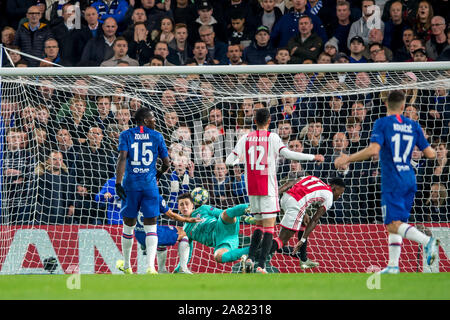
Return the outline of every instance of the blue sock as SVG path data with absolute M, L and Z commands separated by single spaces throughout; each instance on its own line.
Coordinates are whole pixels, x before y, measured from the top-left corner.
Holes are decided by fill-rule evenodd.
M 232 218 L 244 215 L 245 214 L 245 210 L 247 209 L 249 205 L 247 204 L 242 204 L 226 209 L 226 215 Z
M 225 252 L 222 256 L 222 263 L 231 262 L 238 260 L 242 255 L 247 254 L 248 254 L 249 250 L 249 247 L 243 247 L 245 248 L 241 248 L 232 250 Z

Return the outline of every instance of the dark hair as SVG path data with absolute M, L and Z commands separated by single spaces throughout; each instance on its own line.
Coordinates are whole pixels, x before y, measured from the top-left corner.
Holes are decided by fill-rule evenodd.
M 389 93 L 387 100 L 388 109 L 390 109 L 397 110 L 405 100 L 405 95 L 403 91 L 399 90 L 394 90 Z
M 189 199 L 193 204 L 193 200 L 191 194 L 189 192 L 185 192 L 187 193 L 184 193 L 178 196 L 177 201 L 177 202 L 183 199 Z
M 150 61 L 157 59 L 155 60 L 159 60 L 164 66 L 164 62 L 165 62 L 163 57 L 160 55 L 156 55 L 152 56 L 149 60 L 150 64 L 152 62 Z
M 334 185 L 344 188 L 346 187 L 345 183 L 343 179 L 338 177 L 334 177 L 336 178 L 332 178 L 329 182 L 329 185 Z
M 266 125 L 270 118 L 270 113 L 268 109 L 266 108 L 261 108 L 256 110 L 255 119 L 257 125 Z
M 134 116 L 136 123 L 141 124 L 142 124 L 147 117 L 151 116 L 151 111 L 150 109 L 145 107 L 141 107 L 141 108 L 137 110 Z

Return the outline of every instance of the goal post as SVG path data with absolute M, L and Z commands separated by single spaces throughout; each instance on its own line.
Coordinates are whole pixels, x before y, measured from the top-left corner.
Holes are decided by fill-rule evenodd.
M 159 182 L 160 192 L 172 210 L 177 211 L 176 196 L 198 186 L 209 190 L 209 204 L 222 209 L 248 201 L 242 166 L 227 168 L 223 162 L 240 136 L 254 128 L 253 115 L 256 108 L 267 107 L 271 113 L 270 130 L 277 132 L 289 149 L 309 153 L 319 153 L 325 156 L 325 163 L 297 162 L 279 158 L 277 176 L 279 184 L 310 173 L 326 181 L 334 177 L 342 177 L 346 182 L 346 192 L 325 215 L 311 235 L 307 247 L 308 258 L 321 264 L 313 272 L 365 272 L 373 266 L 383 267 L 387 261 L 387 238 L 382 221 L 380 201 L 380 170 L 377 158 L 335 170 L 334 158 L 342 152 L 352 153 L 368 145 L 374 121 L 385 114 L 385 101 L 389 90 L 404 90 L 407 98 L 405 116 L 418 120 L 430 142 L 439 150 L 437 160 L 425 160 L 418 149 L 413 154 L 413 164 L 417 174 L 418 190 L 410 221 L 448 239 L 449 217 L 448 208 L 449 164 L 447 160 L 450 117 L 450 62 L 427 62 L 423 63 L 400 63 L 231 66 L 0 68 L 1 92 L 0 144 L 1 158 L 0 273 L 47 273 L 51 268 L 47 261 L 56 261 L 55 272 L 71 273 L 74 269 L 84 273 L 116 272 L 113 261 L 120 257 L 121 218 L 119 214 L 120 202 L 114 194 L 114 178 L 119 133 L 134 125 L 133 114 L 141 106 L 150 107 L 156 115 L 158 131 L 162 133 L 169 151 L 172 166 Z M 238 271 L 236 264 L 215 264 L 211 249 L 195 243 L 189 267 L 192 271 L 216 273 Z M 406 271 L 449 271 L 450 263 L 444 254 L 434 270 L 423 267 L 418 255 L 418 246 L 405 239 L 400 267 Z M 301 272 L 297 258 L 277 252 L 269 263 L 271 272 Z M 241 221 L 240 245 L 248 245 L 253 226 Z M 167 269 L 172 272 L 178 263 L 177 248 L 168 246 Z M 136 242 L 132 257 L 133 266 L 143 271 L 143 252 Z M 161 216 L 160 224 L 178 225 Z

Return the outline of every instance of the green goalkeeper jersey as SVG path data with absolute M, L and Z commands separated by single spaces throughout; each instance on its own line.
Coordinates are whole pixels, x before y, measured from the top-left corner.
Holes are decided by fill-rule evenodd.
M 200 243 L 209 247 L 215 247 L 216 225 L 221 213 L 225 210 L 218 209 L 208 205 L 203 205 L 196 209 L 191 215 L 191 217 L 195 217 L 202 218 L 202 222 L 192 223 L 185 223 L 183 228 L 187 235 L 189 239 L 194 240 Z

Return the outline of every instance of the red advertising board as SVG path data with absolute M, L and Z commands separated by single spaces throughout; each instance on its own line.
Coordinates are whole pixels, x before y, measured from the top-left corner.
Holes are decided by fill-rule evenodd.
M 55 226 L 38 226 L 28 227 L 0 226 L 0 274 L 42 272 L 43 260 L 52 255 L 59 261 L 60 272 L 71 273 L 75 270 L 85 273 L 102 273 L 117 272 L 114 267 L 114 261 L 120 257 L 122 226 L 78 226 L 59 225 Z M 308 240 L 308 257 L 320 263 L 319 267 L 306 272 L 366 272 L 374 267 L 384 267 L 388 259 L 387 234 L 383 225 L 368 224 L 370 225 L 318 225 Z M 213 273 L 232 272 L 234 263 L 218 264 L 213 259 L 213 249 L 196 243 L 189 266 L 194 273 Z M 403 241 L 400 267 L 403 272 L 424 272 L 423 256 L 419 245 L 408 240 Z M 298 259 L 276 252 L 270 263 L 274 270 L 280 272 L 304 272 L 299 268 Z M 426 224 L 431 231 L 439 237 L 449 239 L 450 223 Z M 443 246 L 440 251 L 438 264 L 433 271 L 450 272 L 450 262 Z M 167 269 L 171 272 L 178 263 L 177 247 L 173 246 L 168 250 Z M 135 241 L 132 257 L 133 270 L 139 269 L 137 265 L 145 260 L 138 257 L 141 253 Z M 253 227 L 245 224 L 240 232 L 245 236 L 250 236 Z M 296 240 L 292 239 L 289 245 L 294 246 Z

